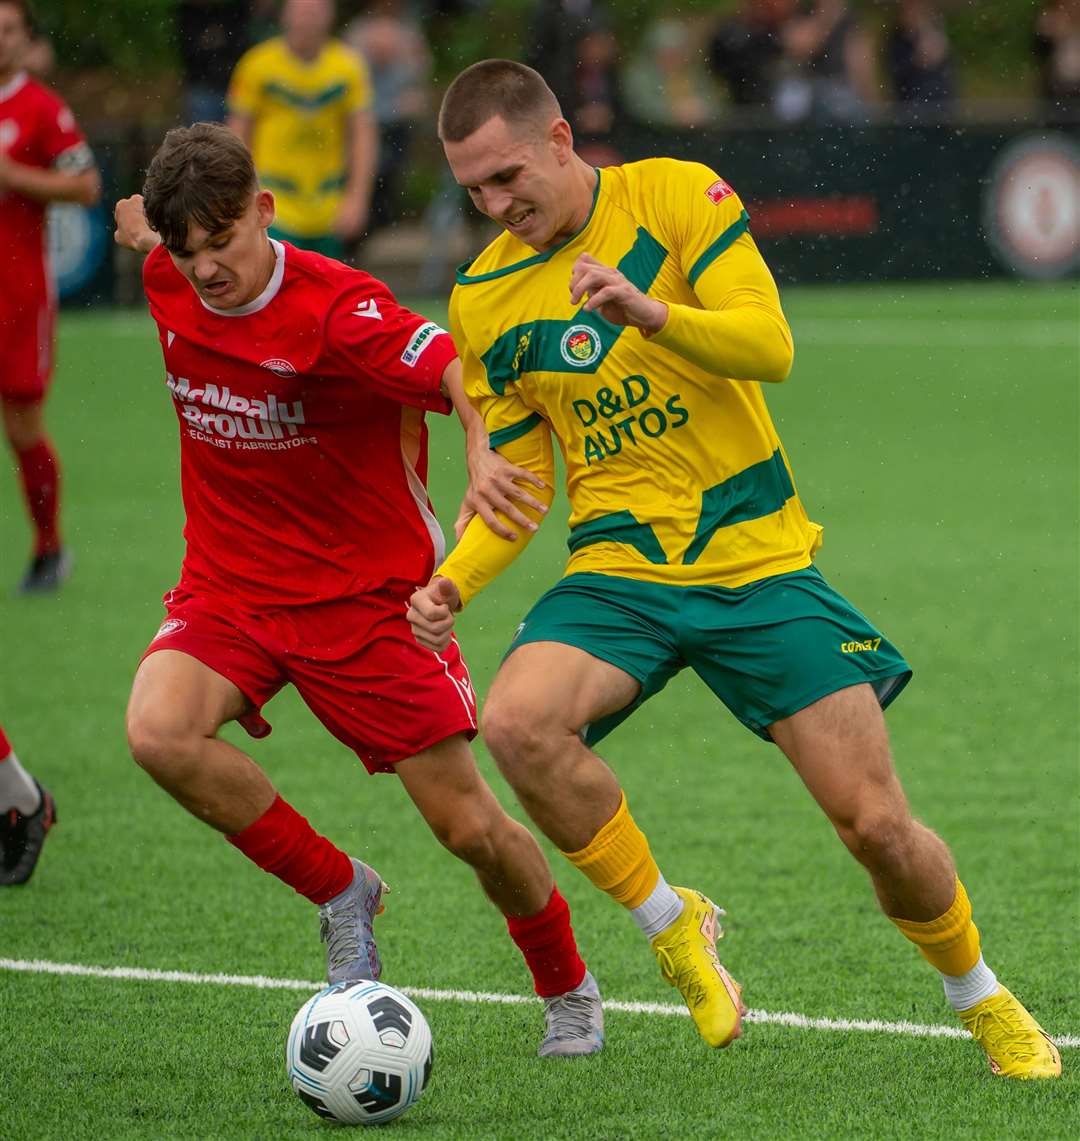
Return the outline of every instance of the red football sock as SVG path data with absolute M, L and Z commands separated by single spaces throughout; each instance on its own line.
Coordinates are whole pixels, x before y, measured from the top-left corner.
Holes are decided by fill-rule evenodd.
M 354 868 L 349 857 L 326 838 L 315 832 L 306 819 L 278 795 L 266 812 L 248 827 L 225 838 L 261 868 L 277 877 L 314 903 L 322 904 L 343 892 L 352 883 Z
M 13 752 L 12 747 L 1 726 L 0 728 L 0 761 L 5 760 Z
M 38 442 L 28 449 L 16 452 L 26 503 L 36 531 L 35 544 L 35 557 L 57 550 L 60 545 L 58 522 L 60 479 L 59 463 L 50 443 L 46 437 L 41 437 Z
M 507 917 L 507 924 L 511 937 L 522 953 L 533 976 L 536 993 L 543 997 L 563 994 L 580 986 L 586 971 L 586 967 L 578 952 L 570 920 L 570 910 L 556 886 L 545 908 L 536 915 L 525 917 Z

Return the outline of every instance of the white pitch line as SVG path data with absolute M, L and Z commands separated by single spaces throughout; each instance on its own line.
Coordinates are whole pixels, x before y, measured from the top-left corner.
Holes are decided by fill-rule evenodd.
M 0 970 L 133 981 L 165 982 L 304 991 L 310 993 L 326 987 L 324 981 L 222 974 L 209 974 L 126 967 L 101 967 L 48 961 L 0 958 Z M 798 1013 L 751 1010 L 746 1016 L 746 1022 L 777 1025 L 806 1030 L 879 1033 L 932 1038 L 969 1038 L 968 1032 L 957 1027 L 875 1020 L 813 1018 Z M 399 990 L 416 999 L 469 1003 L 516 1005 L 537 1003 L 537 998 L 530 996 L 403 986 Z M 605 1000 L 602 1005 L 606 1011 L 665 1016 L 688 1016 L 687 1008 L 670 1004 Z M 1053 1038 L 1058 1047 L 1080 1047 L 1080 1036 L 1060 1035 Z

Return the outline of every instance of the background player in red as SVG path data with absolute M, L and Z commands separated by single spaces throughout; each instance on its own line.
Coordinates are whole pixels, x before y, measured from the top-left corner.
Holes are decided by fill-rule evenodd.
M 11 886 L 25 883 L 33 873 L 40 855 L 46 834 L 56 820 L 55 804 L 51 795 L 20 764 L 2 726 L 0 726 L 0 886 Z
M 143 195 L 117 205 L 118 241 L 146 251 L 144 284 L 163 350 L 167 385 L 180 423 L 186 550 L 179 585 L 165 596 L 168 614 L 137 670 L 128 713 L 128 736 L 134 758 L 182 805 L 217 829 L 253 861 L 320 906 L 331 981 L 380 975 L 372 928 L 384 888 L 378 873 L 344 854 L 279 797 L 267 776 L 248 756 L 216 735 L 225 722 L 236 719 L 256 738 L 270 731 L 259 709 L 290 682 L 323 724 L 358 755 L 370 772 L 395 772 L 440 841 L 474 868 L 484 890 L 501 910 L 546 1002 L 547 1028 L 541 1055 L 594 1053 L 602 1045 L 602 1017 L 597 986 L 578 955 L 566 907 L 533 835 L 507 816 L 480 775 L 467 742 L 476 732 L 476 697 L 456 642 L 439 655 L 418 647 L 405 620 L 407 598 L 443 556 L 443 538 L 426 493 L 426 411 L 458 411 L 467 432 L 470 470 L 488 475 L 504 463 L 489 450 L 485 428 L 465 398 L 453 342 L 439 326 L 401 307 L 382 282 L 330 259 L 268 238 L 274 197 L 258 188 L 250 155 L 240 141 L 218 124 L 171 130 L 149 168 Z
M 24 0 L 0 0 L 0 345 L 0 394 L 5 434 L 15 456 L 35 534 L 32 559 L 19 587 L 24 593 L 54 590 L 66 577 L 70 560 L 63 548 L 58 524 L 60 471 L 57 457 L 44 428 L 44 401 L 52 371 L 56 300 L 45 257 L 45 212 L 48 202 L 61 201 L 92 205 L 100 196 L 100 179 L 89 150 L 70 111 L 56 95 L 22 69 L 22 56 L 30 41 L 30 12 Z

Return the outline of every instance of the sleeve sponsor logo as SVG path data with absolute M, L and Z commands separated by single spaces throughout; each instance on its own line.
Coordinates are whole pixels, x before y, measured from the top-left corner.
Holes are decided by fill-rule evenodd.
M 560 351 L 563 358 L 567 363 L 580 367 L 585 367 L 596 361 L 601 352 L 601 342 L 594 330 L 584 325 L 575 325 L 567 329 L 560 340 Z
M 711 186 L 706 189 L 705 194 L 714 205 L 718 205 L 725 199 L 734 195 L 734 191 L 724 179 L 720 178 L 715 181 Z
M 401 362 L 411 368 L 415 366 L 420 357 L 436 336 L 446 332 L 440 326 L 433 322 L 426 322 L 417 328 L 400 358 Z

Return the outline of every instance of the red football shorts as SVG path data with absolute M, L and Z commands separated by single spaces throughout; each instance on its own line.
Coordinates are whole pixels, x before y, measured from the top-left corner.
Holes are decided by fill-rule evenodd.
M 455 639 L 440 656 L 418 645 L 406 620 L 403 600 L 350 599 L 260 613 L 246 613 L 224 603 L 192 596 L 178 588 L 165 596 L 167 618 L 142 657 L 166 648 L 190 655 L 234 684 L 250 702 L 252 708 L 237 720 L 253 738 L 266 736 L 272 728 L 261 716 L 261 707 L 290 682 L 319 720 L 337 739 L 354 750 L 369 772 L 393 772 L 393 765 L 459 732 L 472 739 L 477 731 L 476 699 L 469 674 Z
M 26 297 L 13 297 L 6 291 L 0 292 L 0 343 L 3 347 L 0 357 L 0 397 L 15 402 L 37 402 L 44 398 L 52 372 L 56 306 L 43 288 L 29 288 Z

